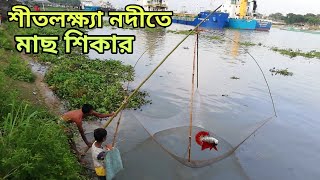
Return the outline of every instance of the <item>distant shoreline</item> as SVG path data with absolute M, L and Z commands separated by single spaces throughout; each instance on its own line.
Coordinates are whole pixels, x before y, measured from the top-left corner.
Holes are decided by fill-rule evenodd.
M 297 32 L 302 32 L 311 33 L 320 34 L 320 27 L 305 27 L 289 25 L 274 25 L 271 27 L 276 28 L 283 30 Z

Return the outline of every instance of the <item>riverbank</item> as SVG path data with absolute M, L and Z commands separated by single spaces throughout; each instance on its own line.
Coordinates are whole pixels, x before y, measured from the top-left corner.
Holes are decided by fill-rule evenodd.
M 86 170 L 81 167 L 76 158 L 71 152 L 67 142 L 67 138 L 64 133 L 55 122 L 57 119 L 55 108 L 50 109 L 47 105 L 46 96 L 43 95 L 41 76 L 36 73 L 37 70 L 33 72 L 31 67 L 23 56 L 15 51 L 11 42 L 12 35 L 7 34 L 7 28 L 2 25 L 2 30 L 0 30 L 1 41 L 7 43 L 1 44 L 0 51 L 1 60 L 0 65 L 0 130 L 0 157 L 1 161 L 0 166 L 0 179 L 38 179 L 42 177 L 57 179 L 61 177 L 72 179 L 86 179 Z
M 75 48 L 72 54 L 65 55 L 62 42 L 59 47 L 60 52 L 59 56 L 40 53 L 36 55 L 27 55 L 18 53 L 15 49 L 13 40 L 15 35 L 31 34 L 48 35 L 62 35 L 66 29 L 62 29 L 58 27 L 18 29 L 15 23 L 6 23 L 1 26 L 0 34 L 1 38 L 0 53 L 1 57 L 0 80 L 1 86 L 0 90 L 1 106 L 0 110 L 1 114 L 1 129 L 14 128 L 13 132 L 21 132 L 10 136 L 5 132 L 0 136 L 1 140 L 8 142 L 0 145 L 1 154 L 0 173 L 0 178 L 17 178 L 24 179 L 27 177 L 39 178 L 43 176 L 55 178 L 62 177 L 74 179 L 85 179 L 90 178 L 91 169 L 88 172 L 80 166 L 75 157 L 70 151 L 66 137 L 55 122 L 61 114 L 68 110 L 79 108 L 85 103 L 89 103 L 93 105 L 96 111 L 103 113 L 114 111 L 118 108 L 124 99 L 130 92 L 124 86 L 126 81 L 133 81 L 134 77 L 134 70 L 132 66 L 125 65 L 120 61 L 107 59 L 103 61 L 97 60 L 91 60 Z M 149 102 L 145 97 L 149 95 L 145 92 L 139 92 L 137 96 L 131 100 L 128 107 L 136 109 Z M 28 128 L 23 128 L 19 126 L 3 125 L 11 121 L 12 114 L 16 117 L 17 124 L 23 123 L 28 123 Z M 33 146 L 51 148 L 46 152 L 42 152 L 41 148 L 32 149 Z M 42 162 L 46 156 L 50 156 L 50 164 Z M 9 144 L 13 137 L 22 140 L 15 143 Z M 66 166 L 62 172 L 59 168 L 51 168 L 57 164 L 62 167 Z M 24 148 L 31 149 L 26 156 L 22 151 Z M 27 159 L 28 157 L 35 158 L 29 165 Z M 14 150 L 22 150 L 18 154 L 14 154 Z M 8 159 L 16 156 L 21 160 Z M 12 106 L 13 102 L 22 102 Z M 28 105 L 27 112 L 22 111 Z M 49 140 L 46 132 L 51 134 Z M 41 141 L 33 142 L 34 138 Z M 35 129 L 31 134 L 30 128 Z M 33 169 L 28 171 L 27 166 Z M 49 168 L 52 170 L 39 170 Z M 36 159 L 39 154 L 41 159 Z M 21 133 L 25 137 L 19 137 Z M 49 146 L 42 144 L 49 143 Z M 28 145 L 31 141 L 33 145 Z M 86 166 L 92 166 L 92 163 Z M 37 113 L 41 115 L 33 115 Z M 33 136 L 37 133 L 37 137 Z M 27 118 L 28 122 L 24 121 Z

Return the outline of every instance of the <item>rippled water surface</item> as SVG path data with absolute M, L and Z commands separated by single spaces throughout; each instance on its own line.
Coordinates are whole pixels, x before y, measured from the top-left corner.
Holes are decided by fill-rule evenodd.
M 200 38 L 199 51 L 199 87 L 195 93 L 194 114 L 194 125 L 215 133 L 231 145 L 235 147 L 269 117 L 273 115 L 272 105 L 264 79 L 257 66 L 243 48 L 247 49 L 257 60 L 265 73 L 273 95 L 278 116 L 257 132 L 243 144 L 230 156 L 218 162 L 203 168 L 189 168 L 178 162 L 149 135 L 189 124 L 189 106 L 191 89 L 192 65 L 195 36 L 190 36 L 167 60 L 142 88 L 150 93 L 150 98 L 153 103 L 142 108 L 142 111 L 126 111 L 120 129 L 118 145 L 122 153 L 125 170 L 118 175 L 117 179 L 198 179 L 202 178 L 217 179 L 319 179 L 318 165 L 320 161 L 320 137 L 319 133 L 320 85 L 319 81 L 320 59 L 307 59 L 302 57 L 290 58 L 272 51 L 271 47 L 299 49 L 306 51 L 315 50 L 320 51 L 320 35 L 285 31 L 274 28 L 269 32 L 236 31 L 232 30 L 210 32 L 208 35 L 218 34 L 227 37 L 222 41 L 211 40 L 202 34 Z M 143 52 L 148 49 L 136 67 L 136 80 L 131 84 L 132 88 L 136 87 L 185 35 L 162 32 L 148 32 L 141 30 L 133 30 L 113 29 L 106 27 L 102 29 L 94 29 L 88 34 L 133 34 L 137 36 L 134 45 L 134 53 L 130 55 L 112 54 L 108 51 L 104 54 L 99 54 L 93 51 L 89 54 L 91 58 L 107 59 L 111 58 L 120 60 L 127 64 L 133 65 Z M 293 72 L 293 76 L 272 75 L 268 70 L 274 67 L 278 69 L 286 69 Z M 261 43 L 261 46 L 243 47 L 233 41 Z M 169 29 L 188 29 L 193 28 L 173 24 Z M 188 139 L 188 133 L 179 135 Z M 231 79 L 232 76 L 240 77 L 238 80 Z M 114 123 L 108 130 L 113 132 Z M 200 148 L 195 145 L 193 148 Z

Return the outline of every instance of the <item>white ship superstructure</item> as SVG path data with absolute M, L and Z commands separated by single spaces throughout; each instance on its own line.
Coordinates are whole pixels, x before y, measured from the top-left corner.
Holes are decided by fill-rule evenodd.
M 224 4 L 221 8 L 221 12 L 229 13 L 229 18 L 241 18 L 239 19 L 246 18 L 251 18 L 255 17 L 257 7 L 257 3 L 256 0 L 226 0 Z
M 137 0 L 137 4 L 141 5 L 146 11 L 164 11 L 168 9 L 168 0 Z

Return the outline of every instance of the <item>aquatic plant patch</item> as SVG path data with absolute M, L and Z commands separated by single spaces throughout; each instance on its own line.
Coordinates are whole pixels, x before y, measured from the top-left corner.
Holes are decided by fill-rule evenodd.
M 240 45 L 249 47 L 250 46 L 255 46 L 257 44 L 250 42 L 240 42 Z
M 291 72 L 287 70 L 289 69 L 277 69 L 274 68 L 269 70 L 272 74 L 272 75 L 275 74 L 275 75 L 279 74 L 285 76 L 291 76 L 294 74 Z
M 188 35 L 189 34 L 191 30 L 167 30 L 167 33 L 171 33 L 178 34 Z M 197 33 L 194 31 L 190 34 L 193 35 Z
M 46 81 L 51 87 L 53 91 L 57 93 L 58 96 L 68 101 L 70 108 L 79 108 L 85 103 L 89 103 L 102 112 L 108 112 L 115 111 L 120 106 L 124 99 L 129 93 L 125 89 L 125 82 L 134 80 L 134 70 L 132 66 L 124 65 L 119 61 L 113 60 L 106 60 L 102 61 L 97 59 L 92 61 L 85 56 L 73 56 L 63 60 L 60 65 L 53 66 L 46 76 Z M 138 108 L 149 102 L 145 97 L 149 95 L 145 92 L 139 92 L 130 102 L 128 106 L 130 108 Z
M 291 58 L 295 57 L 300 56 L 307 58 L 316 58 L 320 59 L 320 52 L 315 50 L 308 52 L 302 52 L 301 50 L 297 50 L 295 51 L 291 49 L 282 49 L 275 47 L 273 47 L 270 49 L 276 52 L 279 52 L 280 54 L 290 56 Z

